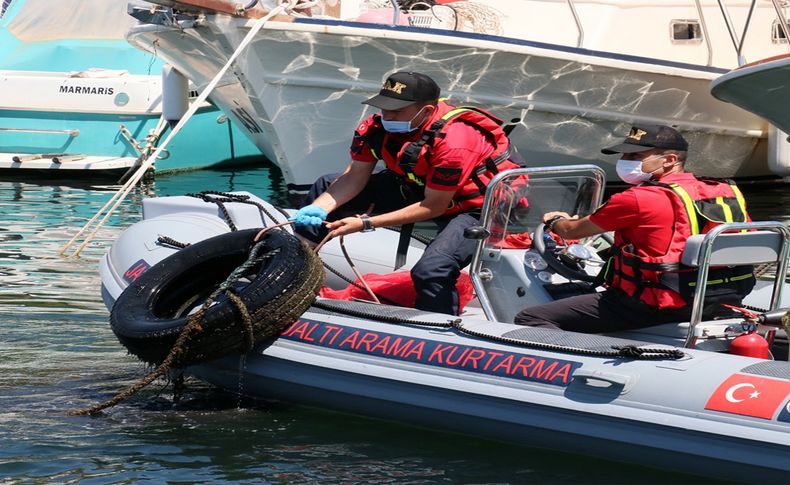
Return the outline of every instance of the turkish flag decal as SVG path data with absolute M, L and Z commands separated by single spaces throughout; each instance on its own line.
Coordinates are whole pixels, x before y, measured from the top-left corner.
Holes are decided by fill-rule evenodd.
M 748 374 L 734 374 L 721 384 L 711 396 L 706 404 L 705 409 L 756 417 L 766 419 L 771 419 L 777 410 L 790 393 L 790 381 L 760 377 Z

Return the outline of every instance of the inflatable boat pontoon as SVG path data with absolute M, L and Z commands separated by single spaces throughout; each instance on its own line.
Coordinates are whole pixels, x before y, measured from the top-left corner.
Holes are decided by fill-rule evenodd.
M 587 282 L 603 263 L 596 253 L 608 244 L 603 237 L 566 246 L 543 238 L 540 216 L 549 209 L 587 215 L 602 202 L 604 173 L 593 165 L 556 168 L 522 169 L 498 174 L 488 190 L 480 227 L 466 234 L 480 243 L 469 271 L 476 295 L 459 317 L 382 304 L 319 298 L 276 339 L 260 342 L 246 355 L 230 355 L 188 366 L 184 372 L 234 392 L 285 400 L 523 444 L 728 479 L 783 483 L 790 474 L 790 364 L 786 362 L 787 338 L 781 322 L 790 232 L 783 223 L 767 222 L 734 225 L 725 229 L 752 229 L 748 232 L 725 232 L 723 227 L 690 239 L 683 262 L 700 270 L 693 320 L 612 335 L 593 335 L 523 327 L 510 323 L 519 309 L 594 290 Z M 201 300 L 195 291 L 184 290 L 209 275 L 216 283 L 226 276 L 213 261 L 209 247 L 220 252 L 232 228 L 248 239 L 257 231 L 247 231 L 287 220 L 287 215 L 254 195 L 240 194 L 145 199 L 143 220 L 124 232 L 101 261 L 102 294 L 109 309 L 118 300 L 151 299 L 153 325 L 160 325 L 195 311 Z M 735 317 L 702 322 L 700 294 L 706 292 L 708 267 L 778 262 L 776 276 L 760 280 L 746 303 L 763 309 L 750 318 Z M 392 272 L 399 233 L 380 229 L 345 237 L 346 249 L 362 273 Z M 321 260 L 335 271 L 327 271 L 326 285 L 339 289 L 354 278 L 336 240 L 321 249 Z M 734 341 L 744 335 L 762 339 L 782 361 L 729 353 Z M 167 285 L 151 275 L 178 269 L 174 265 L 190 266 Z M 416 261 L 425 245 L 413 238 L 408 251 L 406 269 Z M 112 320 L 135 321 L 127 306 L 117 303 Z M 543 243 L 524 248 L 525 234 L 534 234 Z M 168 312 L 157 312 L 157 299 L 169 299 Z M 513 202 L 525 194 L 530 199 L 529 210 Z M 529 185 L 517 184 L 528 173 Z

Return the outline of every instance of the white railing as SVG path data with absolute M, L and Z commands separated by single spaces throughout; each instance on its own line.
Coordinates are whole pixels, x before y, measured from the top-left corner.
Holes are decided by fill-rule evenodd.
M 742 31 L 738 33 L 724 0 L 717 0 L 724 24 L 731 39 L 734 51 L 737 57 L 738 65 L 744 65 L 747 61 L 743 54 L 745 39 L 751 27 L 753 15 L 757 4 L 757 0 L 751 1 Z M 713 46 L 710 40 L 708 25 L 700 0 L 692 0 L 695 6 L 699 16 L 700 25 L 707 49 L 707 66 L 711 66 L 713 61 Z M 776 13 L 778 24 L 785 39 L 790 39 L 790 25 L 783 11 L 785 4 L 782 0 L 771 0 Z M 582 22 L 577 10 L 575 0 L 566 0 L 569 9 L 573 18 L 577 32 L 577 38 L 576 47 L 580 48 L 584 47 L 584 30 Z M 401 10 L 398 0 L 389 0 L 392 5 L 393 13 L 392 26 L 400 25 Z M 432 17 L 426 13 L 425 18 L 417 19 L 409 24 L 418 27 L 433 27 L 436 23 L 429 23 Z M 429 9 L 433 11 L 433 5 Z M 790 49 L 790 41 L 787 45 Z
M 80 132 L 78 129 L 65 129 L 61 130 L 41 129 L 19 128 L 10 128 L 0 127 L 0 132 L 12 132 L 23 133 L 46 134 L 63 134 L 67 135 L 71 137 L 75 137 L 79 136 Z

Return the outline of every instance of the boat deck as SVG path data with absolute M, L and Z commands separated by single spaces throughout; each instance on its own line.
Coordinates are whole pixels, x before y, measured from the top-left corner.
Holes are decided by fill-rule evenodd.
M 79 172 L 90 172 L 96 174 L 108 174 L 118 175 L 122 174 L 135 165 L 136 157 L 101 156 L 61 153 L 57 154 L 35 154 L 0 152 L 0 173 L 9 174 L 20 174 L 50 172 L 55 173 L 66 172 L 75 175 Z

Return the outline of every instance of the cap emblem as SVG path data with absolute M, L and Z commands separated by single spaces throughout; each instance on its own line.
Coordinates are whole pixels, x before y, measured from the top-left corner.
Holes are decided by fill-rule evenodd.
M 397 94 L 402 94 L 403 89 L 407 88 L 406 84 L 399 82 L 392 82 L 387 80 L 384 84 L 382 89 L 394 92 Z
M 633 127 L 635 128 L 632 128 L 629 134 L 629 138 L 631 138 L 635 140 L 640 141 L 642 137 L 643 136 L 647 134 L 647 132 L 646 131 Z

